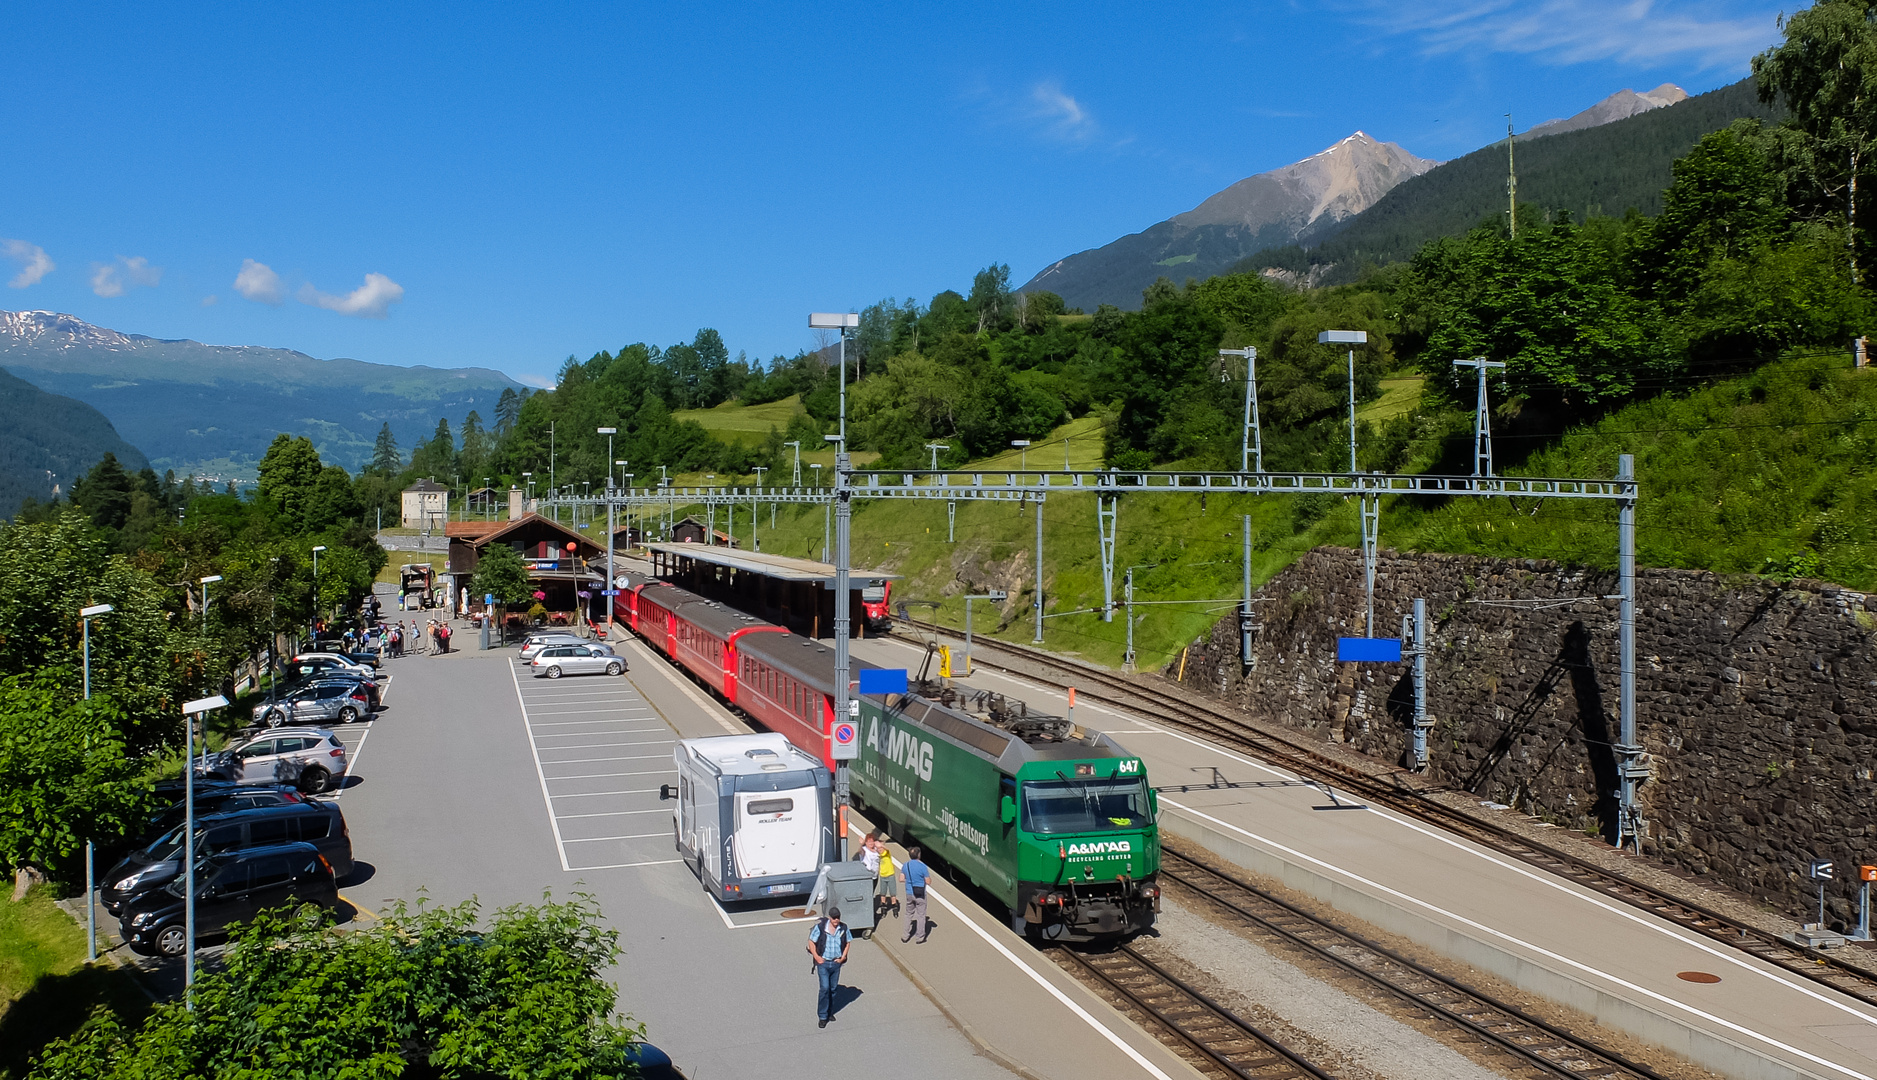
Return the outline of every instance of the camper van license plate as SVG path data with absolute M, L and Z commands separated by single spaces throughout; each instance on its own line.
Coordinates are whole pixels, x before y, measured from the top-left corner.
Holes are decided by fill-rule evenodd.
M 764 891 L 768 894 L 776 894 L 787 893 L 793 891 L 793 886 L 784 884 L 786 885 L 775 885 L 767 887 Z

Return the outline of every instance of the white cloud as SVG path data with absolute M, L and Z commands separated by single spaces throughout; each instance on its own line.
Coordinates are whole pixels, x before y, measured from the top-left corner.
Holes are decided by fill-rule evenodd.
M 322 293 L 309 283 L 301 287 L 298 298 L 303 302 L 348 315 L 367 318 L 385 318 L 390 304 L 400 301 L 404 294 L 404 288 L 381 273 L 367 273 L 363 285 L 344 296 Z
M 35 284 L 57 267 L 41 247 L 16 239 L 7 239 L 0 242 L 6 258 L 16 261 L 22 266 L 20 272 L 8 282 L 11 288 L 22 289 Z
M 1058 82 L 1046 81 L 1036 85 L 1032 90 L 1029 114 L 1031 120 L 1041 123 L 1049 134 L 1065 141 L 1086 142 L 1096 137 L 1100 129 L 1093 117 L 1083 105 L 1063 90 Z
M 92 291 L 98 296 L 108 298 L 122 296 L 129 288 L 142 287 L 154 287 L 160 283 L 163 271 L 161 267 L 151 267 L 145 257 L 119 257 L 115 264 L 93 264 L 93 273 L 91 279 Z
M 284 298 L 280 276 L 268 266 L 250 258 L 244 260 L 233 284 L 235 291 L 245 298 L 262 303 L 279 304 Z
M 1537 57 L 1541 60 L 1561 64 L 1598 61 L 1657 64 L 1676 58 L 1707 68 L 1743 68 L 1753 54 L 1778 41 L 1777 8 L 1756 6 L 1740 14 L 1716 12 L 1718 5 L 1648 0 L 1542 0 L 1426 0 L 1412 5 L 1389 0 L 1366 0 L 1356 6 L 1358 19 L 1387 32 L 1417 37 L 1432 55 L 1479 49 Z

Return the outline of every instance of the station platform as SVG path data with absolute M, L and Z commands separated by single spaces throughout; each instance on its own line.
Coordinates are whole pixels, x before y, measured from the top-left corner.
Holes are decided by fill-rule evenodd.
M 1081 701 L 1073 714 L 1079 724 L 1108 733 L 1145 761 L 1154 785 L 1199 788 L 1161 797 L 1161 828 L 1369 923 L 1496 976 L 1717 1073 L 1742 1080 L 1877 1080 L 1877 1009 L 1569 882 L 1387 810 L 1311 784 L 1280 767 L 1157 724 L 1150 718 Z M 1008 694 L 1055 713 L 1067 710 L 1066 697 L 1029 680 L 981 668 L 961 683 Z M 915 667 L 925 648 L 890 636 L 852 643 L 855 655 L 882 666 Z M 979 638 L 973 649 L 979 664 L 996 663 L 995 644 Z

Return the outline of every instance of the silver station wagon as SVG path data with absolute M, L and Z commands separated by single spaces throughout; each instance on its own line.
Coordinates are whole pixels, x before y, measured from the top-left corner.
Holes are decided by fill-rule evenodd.
M 600 674 L 615 676 L 623 674 L 627 666 L 625 660 L 603 645 L 581 644 L 551 644 L 536 652 L 530 663 L 536 677 L 559 678 L 563 675 Z

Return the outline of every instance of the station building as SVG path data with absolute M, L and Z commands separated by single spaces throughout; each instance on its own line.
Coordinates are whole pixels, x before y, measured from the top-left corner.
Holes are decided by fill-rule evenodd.
M 605 588 L 604 547 L 582 534 L 545 516 L 530 511 L 510 520 L 449 522 L 444 526 L 449 542 L 446 576 L 450 585 L 451 609 L 464 614 L 483 611 L 482 596 L 469 594 L 469 583 L 484 551 L 496 544 L 510 546 L 523 558 L 534 590 L 546 594 L 541 603 L 551 615 L 574 616 Z

